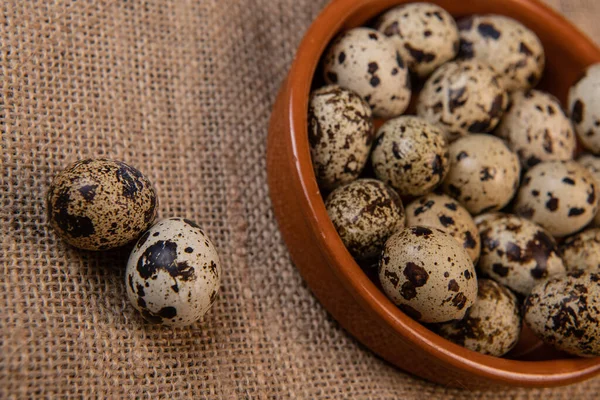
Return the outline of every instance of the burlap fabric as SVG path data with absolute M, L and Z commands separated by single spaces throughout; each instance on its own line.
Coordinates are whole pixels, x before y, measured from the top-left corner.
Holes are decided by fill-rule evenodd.
M 314 298 L 289 260 L 270 207 L 266 184 L 265 151 L 268 119 L 277 88 L 284 77 L 303 33 L 324 4 L 325 0 L 195 1 L 35 1 L 7 0 L 0 2 L 0 124 L 2 139 L 0 210 L 0 398 L 76 397 L 319 398 L 469 398 L 475 396 L 491 399 L 504 397 L 577 399 L 594 398 L 600 388 L 600 378 L 561 389 L 473 393 L 434 385 L 401 372 L 374 356 L 339 327 Z M 123 279 L 128 250 L 99 253 L 76 251 L 58 239 L 47 227 L 44 211 L 44 195 L 53 175 L 67 164 L 83 157 L 102 156 L 124 160 L 142 170 L 155 184 L 160 196 L 160 216 L 187 216 L 204 226 L 221 252 L 224 273 L 220 298 L 206 318 L 188 329 L 172 330 L 146 324 L 126 300 Z M 600 39 L 600 2 L 593 0 L 548 0 L 591 36 Z

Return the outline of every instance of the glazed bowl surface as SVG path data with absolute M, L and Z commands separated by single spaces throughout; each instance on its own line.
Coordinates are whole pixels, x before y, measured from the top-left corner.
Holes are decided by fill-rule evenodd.
M 393 6 L 410 2 L 401 0 L 335 0 L 326 7 L 309 28 L 298 49 L 288 75 L 281 88 L 273 108 L 269 130 L 267 161 L 269 190 L 276 218 L 294 263 L 317 298 L 338 322 L 357 339 L 381 357 L 403 370 L 440 384 L 473 389 L 507 386 L 543 387 L 565 385 L 586 379 L 600 372 L 600 358 L 573 358 L 542 345 L 526 329 L 518 346 L 505 359 L 476 353 L 445 340 L 403 313 L 381 292 L 349 254 L 329 219 L 312 169 L 307 130 L 307 111 L 310 91 L 318 81 L 319 61 L 329 42 L 341 31 L 369 23 L 375 17 Z M 555 95 L 565 104 L 568 90 L 589 65 L 600 61 L 600 51 L 593 42 L 557 13 L 536 0 L 431 0 L 458 18 L 469 15 L 490 13 L 506 15 L 522 22 L 540 37 L 546 51 L 546 70 L 539 87 Z

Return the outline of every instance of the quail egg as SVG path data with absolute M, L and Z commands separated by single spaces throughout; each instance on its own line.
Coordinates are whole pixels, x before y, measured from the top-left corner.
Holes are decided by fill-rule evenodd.
M 448 196 L 443 194 L 438 194 L 430 193 L 414 201 L 405 207 L 407 226 L 428 226 L 437 228 L 445 231 L 456 239 L 468 253 L 474 263 L 478 261 L 480 250 L 480 240 L 477 228 L 471 216 L 465 208 L 456 201 Z
M 532 222 L 514 215 L 504 214 L 493 214 L 493 218 L 486 218 L 479 221 L 478 226 L 481 239 L 481 252 L 478 269 L 482 274 L 491 278 L 520 294 L 527 295 L 536 284 L 552 276 L 563 274 L 566 272 L 556 243 L 552 236 L 539 226 Z
M 600 191 L 600 158 L 589 154 L 586 154 L 579 157 L 577 161 L 587 169 L 591 173 L 594 178 L 596 185 L 596 189 Z M 593 223 L 596 226 L 600 226 L 600 206 L 599 209 L 594 218 Z
M 402 201 L 396 192 L 380 181 L 373 179 L 359 179 L 351 183 L 340 187 L 330 193 L 326 200 L 325 205 L 330 218 L 344 244 L 353 257 L 359 260 L 366 260 L 378 257 L 388 237 L 405 225 L 405 216 Z
M 473 351 L 499 357 L 509 352 L 518 343 L 522 325 L 518 302 L 514 294 L 509 290 L 492 280 L 479 278 L 477 298 L 462 320 L 446 323 L 437 327 L 437 331 L 442 337 Z
M 106 250 L 124 245 L 136 239 L 149 227 L 156 217 L 158 200 L 155 190 L 150 182 L 141 172 L 125 163 L 106 159 L 84 159 L 70 165 L 56 176 L 49 187 L 46 200 L 48 220 L 55 232 L 72 246 L 87 250 Z
M 586 226 L 594 217 L 598 210 L 597 186 L 591 173 L 578 163 L 571 161 L 547 161 L 536 165 L 525 174 L 514 205 L 514 209 L 517 214 L 533 221 L 545 228 L 552 235 L 558 237 L 566 236 L 576 232 Z
M 141 236 L 131 253 L 126 267 L 126 289 L 129 300 L 145 319 L 152 323 L 178 327 L 191 324 L 199 319 L 210 309 L 218 294 L 221 274 L 221 265 L 217 251 L 205 232 L 195 223 L 187 219 L 177 218 L 170 218 L 159 221 Z
M 373 137 L 373 130 L 371 110 L 367 103 L 359 96 L 353 92 L 335 85 L 331 85 L 315 90 L 311 95 L 308 114 L 308 124 L 309 140 L 314 171 L 320 187 L 326 190 L 331 190 L 343 184 L 348 183 L 358 178 L 368 158 Z
M 572 160 L 576 146 L 576 139 L 571 123 L 565 114 L 558 100 L 550 94 L 535 90 L 527 92 L 514 92 L 511 96 L 512 102 L 511 106 L 502 119 L 495 134 L 506 140 L 509 146 L 519 157 L 524 167 L 528 169 L 541 161 L 558 160 Z
M 577 133 L 584 147 L 595 154 L 600 155 L 600 63 L 591 66 L 587 69 L 583 77 L 570 89 L 568 101 L 571 118 L 574 124 Z
M 426 82 L 418 98 L 416 107 L 418 115 L 433 123 L 438 124 L 445 129 L 448 139 L 451 141 L 471 133 L 483 133 L 488 132 L 495 128 L 508 104 L 508 98 L 505 92 L 498 83 L 497 74 L 489 65 L 477 60 L 466 60 L 446 63 L 435 71 Z
M 395 7 L 383 14 L 376 23 L 377 29 L 394 42 L 398 51 L 407 64 L 410 71 L 421 78 L 426 77 L 438 67 L 456 56 L 459 44 L 459 36 L 455 21 L 449 13 L 437 5 L 429 3 L 413 3 Z
M 389 120 L 381 126 L 376 135 L 371 157 L 374 171 L 377 178 L 398 190 L 401 195 L 417 196 L 427 193 L 440 184 L 446 175 L 449 167 L 448 156 L 448 146 L 441 129 L 420 118 L 412 116 L 403 116 Z
M 577 271 L 561 277 L 557 277 L 534 287 L 524 304 L 524 321 L 536 335 L 546 343 L 553 346 L 559 350 L 582 357 L 600 356 L 600 273 Z
M 451 236 L 438 228 L 419 226 L 414 226 L 399 231 L 392 235 L 385 244 L 379 263 L 378 274 L 384 292 L 404 313 L 418 321 L 427 323 L 444 322 L 463 318 L 467 310 L 475 301 L 477 294 L 477 280 L 471 259 L 463 247 Z
M 600 228 L 591 228 L 583 231 L 573 236 L 567 238 L 561 243 L 560 248 L 563 260 L 568 271 L 585 270 L 592 272 L 600 272 Z
M 511 18 L 499 15 L 477 15 L 460 19 L 457 24 L 460 36 L 460 48 L 459 57 L 466 59 L 477 59 L 487 62 L 499 73 L 501 85 L 508 91 L 529 89 L 535 86 L 542 76 L 545 64 L 544 48 L 536 34 L 519 22 Z
M 364 98 L 371 107 L 375 116 L 389 118 L 402 114 L 408 106 L 411 95 L 411 86 L 407 68 L 401 56 L 396 50 L 394 43 L 381 33 L 373 29 L 360 27 L 352 29 L 343 33 L 335 39 L 326 53 L 323 68 L 325 81 L 329 84 L 338 84 L 343 87 L 354 91 Z
M 479 134 L 474 134 L 459 139 L 449 146 L 450 160 L 450 171 L 442 185 L 444 192 L 456 199 L 467 208 L 472 215 L 501 209 L 509 203 L 518 188 L 520 173 L 520 166 L 518 158 L 506 145 L 503 141 L 491 135 Z

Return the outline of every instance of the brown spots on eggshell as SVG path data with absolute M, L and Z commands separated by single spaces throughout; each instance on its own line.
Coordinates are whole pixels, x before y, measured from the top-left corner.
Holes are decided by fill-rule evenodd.
M 446 11 L 437 5 L 425 3 L 399 5 L 387 11 L 376 21 L 376 28 L 392 41 L 400 55 L 406 62 L 411 72 L 421 78 L 428 76 L 439 66 L 455 57 L 457 53 L 458 33 L 454 20 Z
M 446 195 L 431 193 L 415 200 L 406 206 L 407 226 L 429 226 L 441 229 L 454 237 L 457 241 L 467 252 L 473 261 L 476 262 L 479 256 L 480 247 L 479 234 L 476 226 L 468 211 L 461 205 L 453 199 Z
M 481 133 L 490 131 L 495 128 L 508 104 L 508 97 L 497 81 L 497 73 L 488 65 L 476 60 L 461 60 L 449 62 L 437 69 L 426 82 L 419 96 L 416 107 L 418 115 L 432 123 L 441 125 L 445 129 L 447 138 L 451 141 L 471 133 Z
M 478 267 L 482 274 L 490 277 L 519 294 L 527 295 L 533 286 L 539 282 L 551 276 L 563 274 L 565 270 L 556 242 L 543 228 L 528 220 L 510 214 L 499 214 L 489 218 L 482 219 L 478 224 L 482 246 Z
M 591 173 L 578 163 L 571 161 L 547 161 L 536 165 L 526 173 L 525 178 L 529 181 L 527 188 L 521 187 L 514 205 L 515 212 L 524 217 L 529 218 L 549 231 L 553 236 L 562 237 L 578 231 L 588 224 L 594 217 L 598 210 L 597 185 Z M 565 180 L 573 183 L 565 190 Z
M 585 357 L 600 356 L 600 274 L 591 272 L 577 271 L 564 276 L 554 278 L 533 288 L 524 305 L 524 320 L 534 333 L 546 343 L 553 346 L 559 350 L 575 355 Z
M 592 272 L 600 272 L 600 228 L 591 228 L 583 231 L 573 236 L 567 238 L 561 243 L 560 248 L 564 264 L 568 271 L 584 270 Z
M 69 166 L 55 177 L 49 188 L 46 199 L 48 220 L 59 236 L 75 247 L 90 250 L 104 250 L 121 246 L 137 239 L 156 217 L 157 209 L 157 195 L 150 181 L 136 169 L 122 162 L 105 159 L 88 159 L 79 161 Z
M 358 94 L 335 85 L 329 85 L 316 90 L 311 94 L 308 113 L 308 122 L 309 142 L 311 150 L 311 158 L 317 181 L 323 190 L 332 190 L 339 186 L 357 179 L 367 162 L 373 137 L 372 113 L 368 105 Z
M 488 63 L 498 72 L 501 85 L 508 91 L 523 90 L 529 89 L 536 85 L 542 75 L 545 64 L 544 49 L 541 42 L 534 32 L 515 20 L 504 16 L 488 14 L 472 16 L 461 19 L 458 22 L 461 43 L 459 57 L 466 59 L 477 59 Z
M 474 351 L 495 356 L 503 356 L 515 346 L 519 339 L 522 324 L 517 299 L 509 290 L 491 280 L 481 278 L 478 282 L 478 294 L 475 302 L 462 320 L 439 325 L 435 329 L 441 336 L 455 343 Z
M 405 219 L 404 210 L 400 197 L 391 189 L 381 182 L 373 179 L 359 179 L 351 183 L 340 187 L 330 193 L 325 203 L 330 218 L 337 231 L 349 252 L 358 259 L 371 259 L 379 256 L 384 243 L 391 234 L 404 226 Z
M 476 280 L 470 278 L 475 275 L 472 261 L 462 246 L 452 237 L 443 231 L 434 227 L 414 226 L 399 231 L 390 237 L 384 246 L 382 260 L 386 258 L 387 262 L 379 261 L 379 278 L 384 292 L 398 307 L 412 317 L 422 322 L 440 322 L 461 318 L 474 301 L 477 291 Z
M 418 117 L 410 116 L 402 116 L 388 121 L 381 126 L 376 135 L 377 139 L 373 146 L 371 157 L 373 167 L 376 177 L 398 190 L 400 194 L 405 195 L 418 196 L 430 191 L 439 185 L 445 177 L 449 167 L 448 154 L 448 147 L 442 130 Z
M 570 116 L 578 136 L 586 149 L 595 154 L 600 154 L 600 63 L 596 63 L 588 67 L 584 74 L 572 87 L 569 92 L 568 101 L 568 108 L 570 111 Z
M 325 81 L 329 84 L 337 84 L 358 94 L 367 102 L 376 116 L 388 118 L 402 114 L 408 106 L 411 95 L 410 87 L 408 84 L 408 71 L 396 49 L 394 43 L 383 34 L 370 28 L 359 27 L 346 31 L 332 42 L 324 57 L 323 70 Z M 342 63 L 339 55 L 343 53 Z
M 443 191 L 460 202 L 472 215 L 501 209 L 511 200 L 518 186 L 520 171 L 520 166 L 517 156 L 509 150 L 503 141 L 491 135 L 477 134 L 460 138 L 449 146 L 450 170 L 442 185 Z
M 542 161 L 557 160 L 572 160 L 576 147 L 576 137 L 570 122 L 563 112 L 557 112 L 553 110 L 561 110 L 561 106 L 558 100 L 552 95 L 536 90 L 531 90 L 527 96 L 522 92 L 516 92 L 512 94 L 512 107 L 504 116 L 496 132 L 499 137 L 504 138 L 511 149 L 518 154 L 524 167 L 529 168 Z

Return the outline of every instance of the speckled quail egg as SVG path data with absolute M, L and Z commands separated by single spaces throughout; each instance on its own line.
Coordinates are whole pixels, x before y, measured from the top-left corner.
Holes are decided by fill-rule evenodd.
M 512 103 L 510 108 L 503 117 L 495 133 L 506 140 L 510 148 L 517 153 L 524 167 L 529 168 L 542 161 L 557 160 L 572 160 L 576 146 L 576 139 L 571 123 L 565 114 L 558 100 L 550 94 L 535 90 L 527 92 L 514 92 L 511 96 Z
M 492 218 L 486 218 L 478 221 L 478 227 L 481 239 L 481 253 L 478 268 L 483 275 L 491 278 L 520 294 L 527 295 L 536 284 L 552 276 L 564 274 L 566 271 L 559 253 L 557 244 L 551 235 L 538 225 L 526 219 L 511 214 L 492 214 Z
M 570 89 L 568 102 L 571 118 L 574 124 L 577 133 L 584 147 L 595 154 L 600 154 L 600 63 L 589 66 L 583 77 Z
M 74 247 L 89 250 L 106 250 L 124 245 L 136 239 L 149 227 L 156 217 L 158 200 L 155 190 L 150 182 L 141 172 L 125 163 L 106 159 L 83 159 L 72 164 L 55 176 L 49 188 L 46 198 L 48 221 L 58 235 Z
M 474 263 L 478 261 L 480 250 L 480 240 L 477 228 L 471 216 L 465 208 L 456 201 L 447 195 L 431 193 L 413 201 L 405 208 L 407 226 L 429 226 L 444 230 L 456 239 L 468 253 Z
M 516 213 L 535 222 L 543 227 L 556 237 L 561 237 L 569 235 L 585 227 L 594 217 L 598 210 L 598 198 L 596 194 L 598 189 L 591 173 L 578 163 L 573 161 L 547 161 L 536 165 L 525 174 L 514 205 L 514 209 Z
M 477 299 L 462 320 L 441 324 L 436 330 L 441 336 L 468 349 L 481 353 L 500 357 L 509 352 L 518 342 L 522 326 L 522 322 L 517 299 L 511 291 L 492 280 L 486 279 L 478 279 L 478 288 Z
M 569 271 L 582 270 L 593 272 L 600 272 L 600 228 L 591 228 L 583 231 L 573 236 L 566 238 L 560 245 L 560 249 L 565 266 Z
M 477 60 L 447 62 L 435 71 L 426 82 L 418 98 L 416 107 L 418 115 L 433 123 L 439 124 L 445 129 L 448 139 L 452 141 L 459 137 L 474 133 L 483 133 L 488 132 L 495 128 L 508 104 L 508 96 L 498 83 L 497 74 L 489 65 Z
M 219 289 L 221 273 L 221 266 L 217 250 L 204 231 L 191 220 L 179 218 L 170 218 L 159 221 L 140 237 L 129 258 L 126 270 L 126 289 L 129 300 L 145 319 L 153 323 L 177 327 L 189 325 L 196 321 L 208 311 L 216 299 Z
M 561 277 L 557 277 L 534 287 L 524 304 L 524 321 L 536 335 L 546 343 L 562 351 L 579 356 L 585 357 L 600 356 L 600 273 L 577 271 Z
M 490 211 L 499 210 L 509 203 L 518 188 L 520 173 L 520 166 L 518 158 L 506 145 L 503 141 L 491 135 L 479 134 L 473 134 L 459 139 L 449 146 L 450 160 L 450 171 L 442 185 L 444 192 L 456 199 L 467 208 L 472 215 Z
M 477 294 L 477 281 L 472 261 L 465 249 L 451 236 L 438 228 L 419 226 L 414 226 L 399 231 L 390 237 L 385 245 L 379 262 L 378 275 L 385 294 L 405 313 L 416 320 L 427 323 L 444 322 L 463 318 L 467 310 L 475 301 Z
M 373 134 L 372 113 L 370 108 L 364 100 L 354 92 L 335 85 L 329 85 L 314 91 L 310 99 L 308 115 L 308 133 L 313 166 L 319 186 L 326 190 L 331 190 L 341 185 L 357 179 L 365 165 L 369 155 Z
M 389 120 L 380 127 L 376 134 L 376 139 L 373 145 L 371 158 L 374 171 L 377 177 L 399 191 L 401 195 L 417 196 L 427 193 L 440 184 L 448 172 L 449 167 L 448 154 L 448 146 L 442 130 L 420 118 L 412 116 L 403 116 Z
M 600 157 L 597 157 L 590 154 L 585 154 L 579 157 L 577 161 L 587 169 L 591 173 L 595 180 L 597 190 L 600 191 Z M 600 207 L 594 218 L 592 222 L 594 226 L 600 226 Z M 599 193 L 597 192 L 597 197 Z
M 458 51 L 459 37 L 455 21 L 449 13 L 437 5 L 429 3 L 413 3 L 395 7 L 383 14 L 376 23 L 377 29 L 394 42 L 398 51 L 407 64 L 410 71 L 421 78 L 426 77 L 438 67 L 456 56 Z
M 373 179 L 359 179 L 351 183 L 340 187 L 330 193 L 326 200 L 325 205 L 330 218 L 344 244 L 353 257 L 359 260 L 366 260 L 378 257 L 387 239 L 397 230 L 405 226 L 405 215 L 402 202 L 398 194 L 392 189 L 380 181 Z
M 514 19 L 499 15 L 477 15 L 460 19 L 458 23 L 460 38 L 460 57 L 466 59 L 479 59 L 488 63 L 500 74 L 500 81 L 503 87 L 509 91 L 530 89 L 536 85 L 542 76 L 545 64 L 544 49 L 541 42 L 535 33 Z
M 401 56 L 396 50 L 394 43 L 381 33 L 373 29 L 360 27 L 352 29 L 343 33 L 334 40 L 325 55 L 323 68 L 325 81 L 329 84 L 338 84 L 343 87 L 354 91 L 364 98 L 371 107 L 375 116 L 387 118 L 401 115 L 406 109 L 410 101 L 411 93 L 411 86 L 408 70 Z

